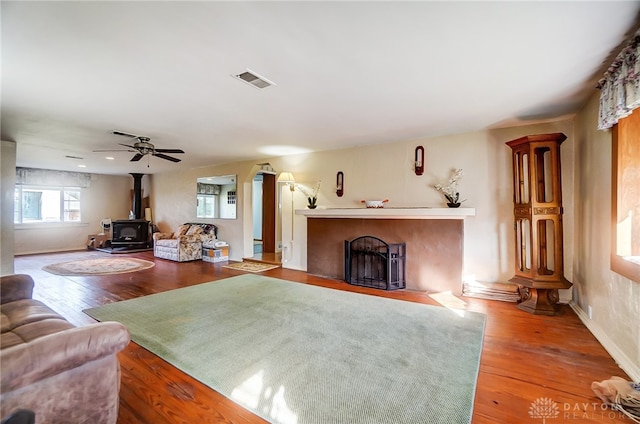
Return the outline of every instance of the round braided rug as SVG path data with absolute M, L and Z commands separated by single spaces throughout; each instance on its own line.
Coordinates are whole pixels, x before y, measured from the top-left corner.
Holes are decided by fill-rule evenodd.
M 81 276 L 86 275 L 102 275 L 126 273 L 139 271 L 151 268 L 155 265 L 153 262 L 134 258 L 102 258 L 100 259 L 89 259 L 65 262 L 44 266 L 42 269 L 53 274 L 70 276 L 69 275 Z

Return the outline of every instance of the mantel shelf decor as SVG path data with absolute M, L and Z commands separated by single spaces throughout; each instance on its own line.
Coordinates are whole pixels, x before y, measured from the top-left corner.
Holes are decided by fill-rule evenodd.
M 475 216 L 476 212 L 475 208 L 457 208 L 401 207 L 396 208 L 338 208 L 298 209 L 294 210 L 296 215 L 303 215 L 309 218 L 346 218 L 369 219 L 432 219 L 461 220 L 466 218 Z
M 296 188 L 304 194 L 307 198 L 307 209 L 315 209 L 317 206 L 317 198 L 321 183 L 319 179 L 310 192 L 303 186 L 299 184 L 296 184 Z
M 437 191 L 441 192 L 447 201 L 447 206 L 451 208 L 458 208 L 463 201 L 465 200 L 459 201 L 460 195 L 458 191 L 458 184 L 463 174 L 463 169 L 456 169 L 453 173 L 452 177 L 448 181 L 447 186 L 443 186 L 440 184 L 435 184 L 434 187 Z

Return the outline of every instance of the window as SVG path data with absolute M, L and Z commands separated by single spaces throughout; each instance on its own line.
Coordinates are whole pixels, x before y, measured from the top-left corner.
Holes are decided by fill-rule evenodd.
M 215 207 L 217 195 L 211 195 L 197 194 L 197 218 L 215 218 Z
M 611 270 L 637 282 L 640 282 L 640 143 L 638 139 L 640 135 L 640 109 L 620 121 L 613 127 L 612 142 L 612 233 Z
M 21 185 L 16 185 L 15 192 L 15 196 L 14 223 L 19 224 L 65 222 L 80 222 L 81 218 L 80 209 L 80 188 L 74 187 L 52 187 Z

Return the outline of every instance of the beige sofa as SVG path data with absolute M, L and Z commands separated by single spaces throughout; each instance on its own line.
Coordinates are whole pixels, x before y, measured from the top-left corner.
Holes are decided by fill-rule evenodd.
M 116 423 L 118 414 L 120 379 L 120 367 L 116 354 L 127 346 L 130 340 L 129 332 L 121 323 L 105 322 L 79 327 L 74 326 L 44 304 L 32 298 L 34 283 L 30 276 L 18 274 L 0 277 L 1 304 L 0 369 L 0 418 L 4 419 L 20 409 L 34 411 L 37 424 L 56 423 Z
M 154 256 L 160 258 L 181 262 L 187 261 L 198 260 L 202 258 L 202 247 L 203 243 L 210 243 L 217 239 L 217 228 L 214 224 L 194 223 L 187 223 L 180 226 L 172 233 L 157 232 L 153 234 L 154 248 Z

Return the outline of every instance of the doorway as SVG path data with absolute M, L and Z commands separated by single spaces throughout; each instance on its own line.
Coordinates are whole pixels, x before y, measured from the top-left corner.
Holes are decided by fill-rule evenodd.
M 262 216 L 263 206 L 262 202 L 263 190 L 263 174 L 258 174 L 253 178 L 252 193 L 253 217 L 253 254 L 255 255 L 263 252 L 262 229 Z
M 253 252 L 254 256 L 275 255 L 276 249 L 276 179 L 274 174 L 261 172 L 256 175 L 253 180 L 253 235 L 254 245 Z

